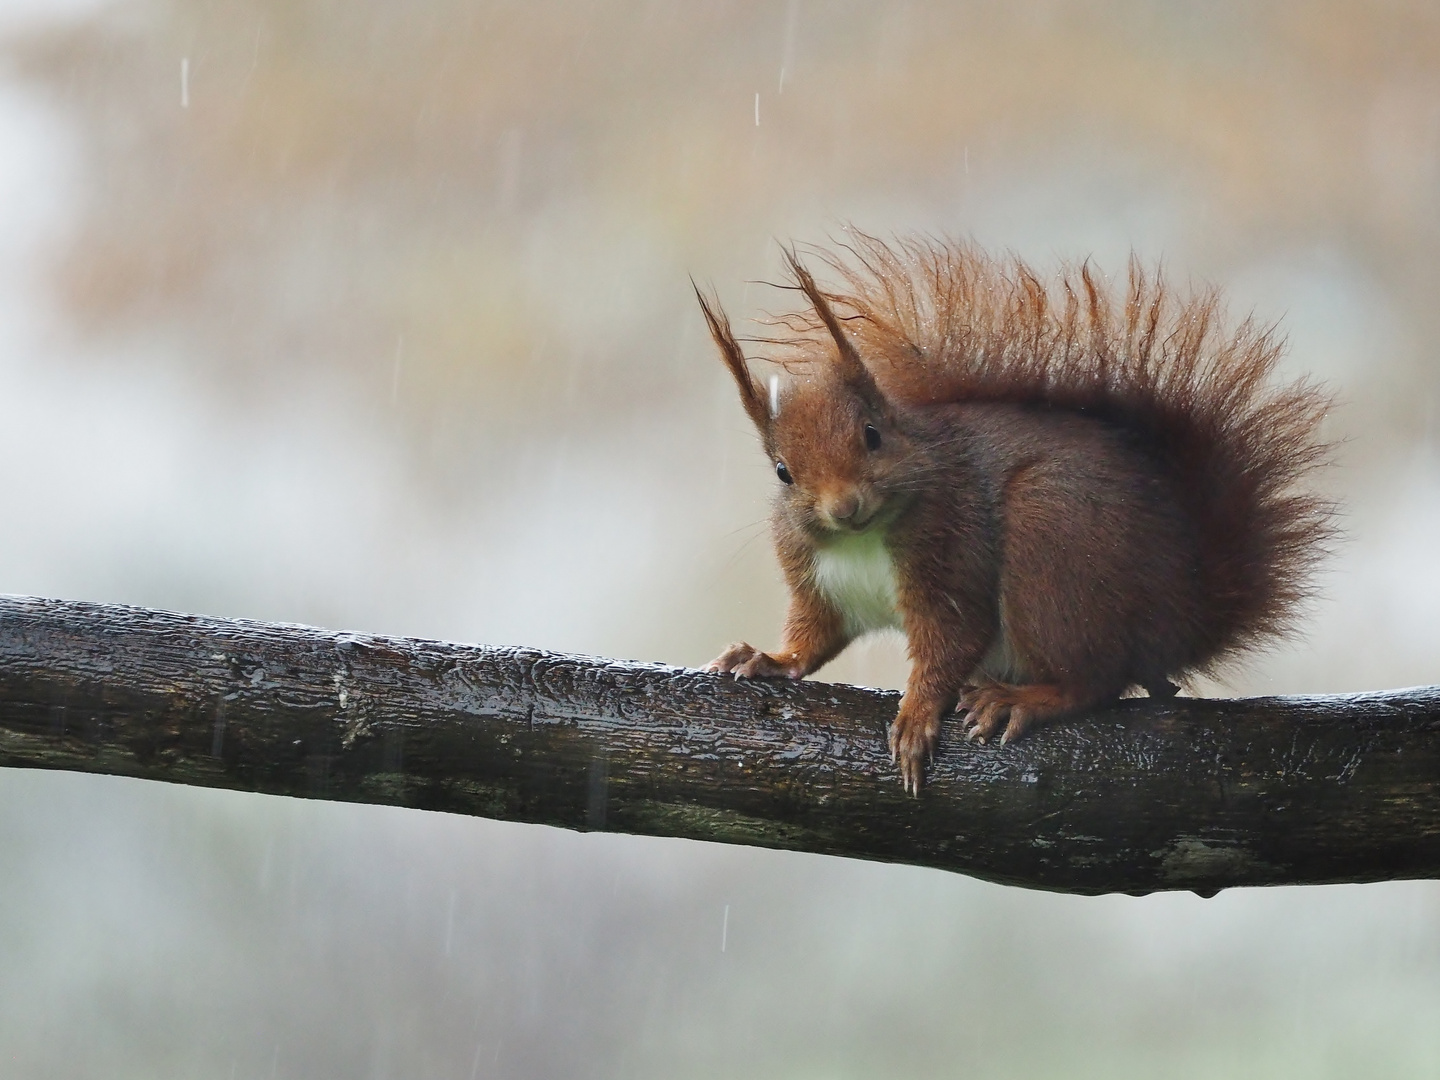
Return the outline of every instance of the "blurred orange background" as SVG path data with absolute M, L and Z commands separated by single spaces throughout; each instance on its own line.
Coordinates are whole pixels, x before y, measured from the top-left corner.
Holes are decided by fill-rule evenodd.
M 688 277 L 714 284 L 736 320 L 778 306 L 779 241 L 822 241 L 849 223 L 885 236 L 919 230 L 970 237 L 1047 267 L 1084 255 L 1118 273 L 1132 250 L 1179 281 L 1223 285 L 1233 313 L 1279 322 L 1291 341 L 1286 370 L 1331 383 L 1340 462 L 1322 481 L 1345 504 L 1344 532 L 1302 636 L 1252 660 L 1210 693 L 1342 691 L 1440 681 L 1440 446 L 1440 8 L 1418 3 L 790 3 L 214 2 L 8 0 L 0 5 L 0 492 L 12 509 L 0 537 L 0 590 L 698 665 L 734 638 L 773 644 L 785 598 L 761 523 L 773 478 L 703 330 Z M 0 794 L 0 1006 L 27 1021 L 0 1034 L 17 1075 L 130 1075 L 618 1076 L 1127 1075 L 1433 1075 L 1440 1063 L 1440 893 L 1429 883 L 1099 901 L 1019 893 L 933 872 L 156 787 L 132 782 L 7 772 Z M 883 638 L 852 649 L 821 677 L 893 687 L 905 676 L 902 644 Z

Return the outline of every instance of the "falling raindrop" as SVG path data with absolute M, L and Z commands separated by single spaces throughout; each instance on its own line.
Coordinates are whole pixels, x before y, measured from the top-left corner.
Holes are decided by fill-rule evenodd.
M 457 890 L 451 890 L 449 898 L 445 939 L 443 952 L 446 957 L 450 957 L 452 947 L 455 911 L 457 896 Z
M 402 363 L 404 354 L 404 334 L 398 336 L 393 365 L 391 402 L 394 406 L 398 400 L 398 388 L 400 380 Z

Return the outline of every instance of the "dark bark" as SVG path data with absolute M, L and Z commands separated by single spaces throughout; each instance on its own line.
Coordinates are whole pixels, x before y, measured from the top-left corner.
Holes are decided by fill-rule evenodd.
M 304 627 L 193 617 L 132 608 L 0 597 L 0 765 L 106 773 L 294 796 L 390 804 L 575 828 L 695 838 L 934 866 L 1011 884 L 1083 893 L 1351 881 L 1440 876 L 1440 687 L 1329 697 L 1128 702 L 1043 729 L 1012 747 L 966 745 L 951 724 L 919 800 L 904 796 L 883 736 L 899 695 L 815 682 L 743 682 L 690 670 L 545 653 L 329 632 Z

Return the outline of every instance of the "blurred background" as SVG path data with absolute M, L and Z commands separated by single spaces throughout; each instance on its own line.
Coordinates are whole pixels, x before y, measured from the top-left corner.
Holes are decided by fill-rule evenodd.
M 1318 375 L 1341 395 L 1328 423 L 1341 459 L 1322 482 L 1346 504 L 1345 533 L 1301 636 L 1239 668 L 1212 693 L 1345 691 L 1440 681 L 1440 10 L 1426 0 L 1218 2 L 726 3 L 346 0 L 0 0 L 0 502 L 0 591 L 700 665 L 732 639 L 774 643 L 785 598 L 762 525 L 773 478 L 704 332 L 687 275 L 715 286 L 736 320 L 779 306 L 777 240 L 822 240 L 849 222 L 879 234 L 942 231 L 1022 254 L 1043 268 L 1086 254 L 1116 273 L 1132 249 L 1182 282 L 1223 284 L 1234 312 L 1281 322 L 1291 344 L 1286 373 Z M 592 835 L 428 814 L 15 770 L 0 772 L 0 1070 L 14 1077 L 322 1077 L 1425 1076 L 1440 1074 L 1440 889 L 1432 882 L 1093 899 L 1026 893 L 932 871 L 664 840 Z M 896 687 L 906 672 L 898 640 L 853 647 L 824 677 Z

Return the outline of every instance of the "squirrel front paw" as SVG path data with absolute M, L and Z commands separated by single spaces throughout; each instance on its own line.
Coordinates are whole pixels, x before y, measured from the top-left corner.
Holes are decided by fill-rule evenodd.
M 900 709 L 889 730 L 889 744 L 893 760 L 899 768 L 906 793 L 917 795 L 923 783 L 925 767 L 933 756 L 940 734 L 940 709 L 921 706 L 911 706 L 909 696 L 901 702 Z
M 794 654 L 768 654 L 744 642 L 737 642 L 728 648 L 704 669 L 709 672 L 730 673 L 736 678 L 768 678 L 785 677 L 798 680 L 805 674 L 803 666 Z

